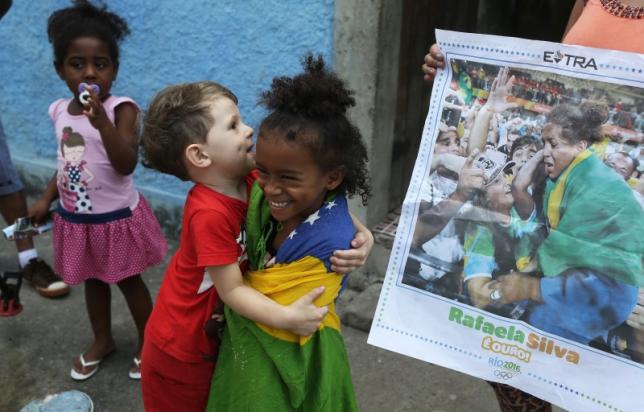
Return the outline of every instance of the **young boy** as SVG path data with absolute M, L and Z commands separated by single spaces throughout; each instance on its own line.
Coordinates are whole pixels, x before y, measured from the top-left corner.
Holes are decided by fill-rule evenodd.
M 242 275 L 246 262 L 243 225 L 247 209 L 248 194 L 255 179 L 252 128 L 243 123 L 237 105 L 237 99 L 231 91 L 217 83 L 207 81 L 168 87 L 155 97 L 149 107 L 142 138 L 144 165 L 195 183 L 185 202 L 180 244 L 168 267 L 153 311 L 147 324 L 142 359 L 142 387 L 145 409 L 149 411 L 203 411 L 206 407 L 215 360 L 218 352 L 217 327 L 221 318 L 214 313 L 224 302 L 236 312 L 254 321 L 305 336 L 316 331 L 328 309 L 316 307 L 313 302 L 324 290 L 319 287 L 289 306 L 281 306 L 243 283 Z M 369 249 L 369 233 L 362 230 L 367 239 L 354 239 L 354 246 L 367 245 L 350 255 L 344 254 L 343 268 L 354 268 L 362 264 L 365 247 Z

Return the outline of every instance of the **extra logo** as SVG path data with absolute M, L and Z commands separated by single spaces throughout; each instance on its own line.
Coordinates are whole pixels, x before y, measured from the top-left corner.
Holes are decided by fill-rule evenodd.
M 543 62 L 554 63 L 567 66 L 574 67 L 583 68 L 581 69 L 591 68 L 597 71 L 597 66 L 593 57 L 589 59 L 583 56 L 579 56 L 563 53 L 560 51 L 544 51 L 543 56 Z

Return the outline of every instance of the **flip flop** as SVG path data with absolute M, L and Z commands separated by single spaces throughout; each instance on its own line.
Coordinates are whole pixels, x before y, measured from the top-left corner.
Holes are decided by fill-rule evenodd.
M 103 358 L 97 360 L 86 362 L 82 353 L 79 358 L 81 365 L 81 369 L 92 366 L 97 366 L 86 374 L 81 374 L 83 373 L 78 372 L 72 367 L 70 374 L 71 378 L 77 381 L 83 381 L 88 379 L 92 377 L 98 371 L 100 363 L 102 362 Z
M 130 370 L 128 374 L 129 378 L 135 380 L 140 380 L 141 378 L 140 365 L 141 367 L 141 360 L 137 357 L 133 357 L 133 361 L 138 370 L 137 372 L 133 372 L 130 368 Z

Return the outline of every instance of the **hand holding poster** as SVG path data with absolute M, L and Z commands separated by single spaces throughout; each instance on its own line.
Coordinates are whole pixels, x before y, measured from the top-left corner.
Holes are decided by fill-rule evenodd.
M 535 41 L 440 31 L 436 34 L 447 65 L 435 78 L 432 99 L 414 172 L 402 210 L 399 227 L 368 343 L 487 379 L 512 385 L 572 411 L 644 411 L 644 285 L 644 198 L 644 56 Z

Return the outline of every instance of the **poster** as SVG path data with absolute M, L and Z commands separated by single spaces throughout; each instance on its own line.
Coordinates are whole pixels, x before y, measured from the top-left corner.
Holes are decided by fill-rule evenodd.
M 417 160 L 405 200 L 383 287 L 368 340 L 371 344 L 485 379 L 512 385 L 570 411 L 643 411 L 644 405 L 644 275 L 642 268 L 644 243 L 644 55 L 640 55 L 504 37 L 437 31 L 437 40 L 446 59 L 446 68 L 437 72 Z

